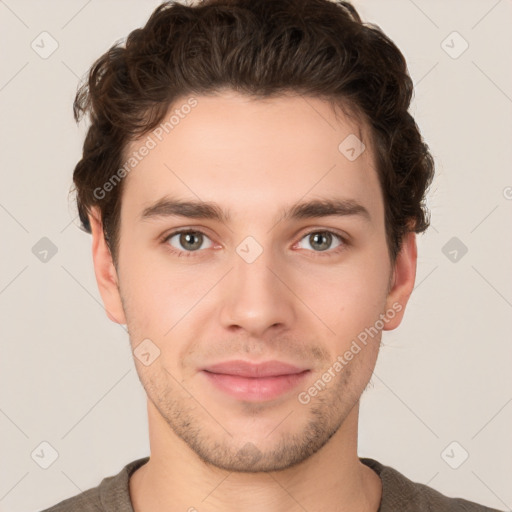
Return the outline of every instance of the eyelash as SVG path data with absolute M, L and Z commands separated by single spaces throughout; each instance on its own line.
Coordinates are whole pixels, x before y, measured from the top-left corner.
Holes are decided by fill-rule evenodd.
M 334 231 L 326 229 L 314 229 L 303 234 L 299 240 L 299 242 L 311 234 L 322 233 L 322 234 L 329 233 L 339 240 L 341 244 L 333 250 L 319 251 L 308 251 L 314 253 L 316 257 L 329 257 L 344 251 L 349 244 L 346 238 L 340 234 Z M 209 238 L 207 234 L 200 230 L 187 228 L 174 231 L 166 235 L 162 240 L 162 242 L 171 253 L 179 257 L 192 257 L 204 250 L 188 251 L 179 251 L 168 243 L 173 236 L 184 233 L 200 234 L 208 238 Z

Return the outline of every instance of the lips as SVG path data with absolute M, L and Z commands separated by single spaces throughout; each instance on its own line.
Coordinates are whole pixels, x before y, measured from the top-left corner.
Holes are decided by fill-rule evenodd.
M 209 366 L 203 369 L 208 372 L 227 375 L 232 375 L 249 378 L 275 377 L 283 375 L 291 375 L 300 373 L 306 370 L 305 368 L 299 368 L 290 364 L 278 361 L 272 361 L 256 364 L 251 363 L 240 360 L 234 360 Z
M 257 402 L 262 402 L 272 400 L 290 391 L 301 383 L 310 372 L 309 368 L 305 369 L 286 363 L 278 361 L 270 361 L 258 364 L 254 364 L 238 360 L 216 364 L 206 367 L 201 372 L 206 378 L 208 382 L 221 392 L 239 400 Z

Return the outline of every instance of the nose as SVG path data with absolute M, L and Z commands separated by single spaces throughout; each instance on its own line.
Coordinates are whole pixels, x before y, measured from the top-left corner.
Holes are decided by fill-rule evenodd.
M 245 330 L 249 335 L 260 338 L 270 329 L 277 330 L 285 330 L 291 327 L 296 318 L 296 308 L 294 296 L 291 290 L 289 281 L 282 268 L 278 267 L 276 261 L 272 261 L 270 251 L 265 250 L 256 260 L 249 263 L 235 253 L 233 260 L 234 267 L 227 277 L 228 281 L 223 291 L 224 294 L 221 313 L 221 322 L 224 327 L 230 330 Z

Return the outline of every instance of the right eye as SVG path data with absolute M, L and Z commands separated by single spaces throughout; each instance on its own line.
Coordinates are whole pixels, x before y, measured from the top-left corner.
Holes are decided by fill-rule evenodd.
M 213 242 L 205 234 L 200 231 L 194 230 L 179 230 L 181 231 L 176 231 L 168 235 L 162 242 L 171 247 L 171 252 L 178 253 L 178 256 L 184 255 L 191 256 L 191 253 L 197 252 L 202 249 L 213 247 Z M 202 247 L 206 241 L 209 241 L 209 245 Z

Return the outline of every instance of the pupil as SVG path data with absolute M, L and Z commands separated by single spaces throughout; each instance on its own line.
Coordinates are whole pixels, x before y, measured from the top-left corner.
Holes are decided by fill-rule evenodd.
M 201 240 L 198 235 L 200 234 L 190 233 L 182 233 L 180 237 L 180 242 L 183 246 L 193 250 L 198 249 L 201 245 Z M 196 240 L 195 244 L 194 242 L 194 237 Z
M 323 251 L 329 248 L 332 236 L 330 233 L 314 233 L 314 234 L 310 236 L 310 242 L 313 248 L 315 244 L 320 244 L 316 247 L 321 251 Z

